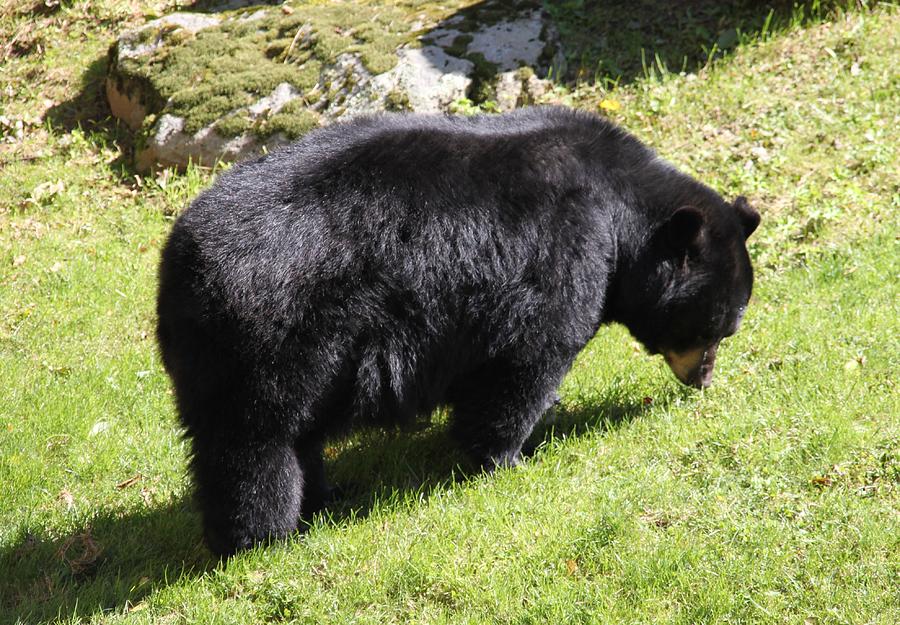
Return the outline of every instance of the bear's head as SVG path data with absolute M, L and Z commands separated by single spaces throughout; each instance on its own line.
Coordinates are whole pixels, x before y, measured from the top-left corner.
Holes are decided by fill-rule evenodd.
M 717 196 L 677 207 L 650 235 L 634 260 L 617 295 L 618 318 L 652 354 L 661 353 L 681 383 L 704 389 L 711 383 L 717 348 L 722 339 L 737 332 L 751 294 L 753 273 L 745 241 L 760 223 L 760 217 L 743 196 L 729 204 Z

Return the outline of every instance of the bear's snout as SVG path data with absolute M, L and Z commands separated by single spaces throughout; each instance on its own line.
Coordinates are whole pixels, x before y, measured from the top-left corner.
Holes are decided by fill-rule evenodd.
M 700 389 L 709 387 L 712 381 L 715 360 L 718 343 L 711 346 L 701 347 L 681 352 L 669 351 L 664 351 L 665 360 L 681 383 Z

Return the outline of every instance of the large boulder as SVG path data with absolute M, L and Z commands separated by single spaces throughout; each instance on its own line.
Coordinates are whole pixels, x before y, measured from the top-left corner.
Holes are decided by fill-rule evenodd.
M 506 110 L 539 100 L 548 87 L 547 74 L 562 72 L 562 56 L 556 31 L 537 0 L 466 1 L 420 4 L 409 14 L 389 2 L 357 4 L 337 0 L 327 3 L 285 3 L 273 6 L 240 0 L 233 0 L 208 13 L 177 12 L 150 21 L 141 28 L 123 33 L 111 48 L 106 89 L 112 113 L 137 132 L 135 163 L 140 171 L 162 167 L 235 160 L 270 149 L 326 122 L 357 114 L 393 110 L 436 112 Z

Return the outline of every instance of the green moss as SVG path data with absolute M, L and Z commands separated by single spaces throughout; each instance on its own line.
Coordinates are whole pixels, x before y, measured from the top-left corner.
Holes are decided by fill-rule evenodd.
M 253 120 L 244 115 L 238 114 L 232 114 L 225 117 L 216 122 L 214 128 L 219 134 L 225 137 L 232 137 L 240 135 L 251 129 L 253 125 Z
M 471 53 L 464 57 L 474 64 L 474 68 L 471 76 L 472 81 L 467 91 L 467 96 L 473 103 L 478 104 L 491 100 L 496 96 L 496 88 L 498 68 L 496 64 L 486 60 L 482 53 Z
M 501 112 L 497 102 L 490 100 L 480 103 L 475 103 L 468 98 L 464 97 L 451 102 L 448 108 L 449 112 L 453 114 L 465 115 L 470 116 L 483 113 L 491 113 L 495 114 Z
M 267 59 L 278 59 L 283 60 L 286 55 L 292 40 L 289 38 L 280 38 L 265 45 L 264 54 Z
M 162 30 L 161 28 L 145 28 L 136 32 L 130 42 L 134 45 L 140 45 L 147 44 L 160 38 Z
M 142 122 L 140 130 L 136 135 L 134 150 L 136 154 L 143 150 L 146 146 L 147 139 L 151 134 L 152 129 L 156 124 L 158 117 L 156 114 L 148 114 Z
M 266 137 L 279 133 L 283 134 L 290 139 L 295 139 L 318 127 L 320 119 L 316 113 L 300 106 L 293 110 L 287 110 L 288 106 L 266 120 L 258 129 L 260 135 Z
M 404 90 L 398 89 L 394 89 L 388 93 L 385 99 L 386 108 L 390 111 L 407 111 L 412 110 L 409 99 L 408 93 Z
M 161 34 L 161 38 L 164 45 L 169 46 L 174 46 L 181 45 L 192 39 L 194 35 L 189 31 L 183 29 L 172 27 L 170 27 L 163 30 Z
M 535 72 L 533 68 L 526 66 L 521 66 L 516 72 L 516 78 L 522 82 L 526 82 L 535 76 Z

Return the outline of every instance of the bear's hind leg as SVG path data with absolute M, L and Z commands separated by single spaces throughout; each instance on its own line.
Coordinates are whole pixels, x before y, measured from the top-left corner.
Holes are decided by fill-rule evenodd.
M 303 497 L 301 514 L 304 521 L 311 521 L 313 516 L 320 511 L 334 499 L 335 490 L 326 480 L 323 456 L 323 447 L 320 441 L 301 439 L 295 443 L 295 451 L 301 470 L 303 478 Z
M 489 473 L 499 466 L 514 466 L 519 462 L 523 445 L 544 412 L 555 401 L 556 391 L 565 371 L 564 367 L 553 368 L 512 365 L 499 360 L 489 362 L 454 383 L 451 389 L 452 416 L 451 433 L 472 458 Z
M 226 556 L 272 539 L 284 538 L 296 530 L 301 509 L 302 491 L 302 473 L 293 446 L 267 440 L 255 441 L 231 433 L 229 440 L 212 442 L 194 438 L 194 456 L 192 462 L 207 544 L 215 554 Z

